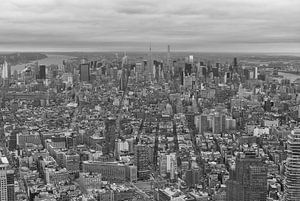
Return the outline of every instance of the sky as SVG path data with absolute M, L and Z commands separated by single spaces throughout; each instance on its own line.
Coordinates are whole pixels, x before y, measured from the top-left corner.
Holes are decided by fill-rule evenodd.
M 226 52 L 275 52 L 300 53 L 300 0 L 295 0 L 1 0 L 0 7 L 0 51 L 148 51 L 150 42 L 153 51 L 166 51 L 169 43 L 172 51 Z

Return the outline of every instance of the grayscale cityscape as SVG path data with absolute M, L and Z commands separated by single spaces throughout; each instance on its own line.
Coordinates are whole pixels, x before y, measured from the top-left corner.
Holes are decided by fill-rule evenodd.
M 300 201 L 300 1 L 293 0 L 76 0 L 1 0 L 0 6 L 0 201 Z

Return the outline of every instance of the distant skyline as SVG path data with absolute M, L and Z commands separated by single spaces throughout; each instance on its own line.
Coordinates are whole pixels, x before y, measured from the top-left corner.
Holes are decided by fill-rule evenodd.
M 150 41 L 153 51 L 167 51 L 167 45 L 171 44 L 171 51 L 210 52 L 257 52 L 300 53 L 300 1 L 296 0 L 146 0 L 32 0 L 2 0 L 0 7 L 0 51 L 98 51 L 148 51 Z

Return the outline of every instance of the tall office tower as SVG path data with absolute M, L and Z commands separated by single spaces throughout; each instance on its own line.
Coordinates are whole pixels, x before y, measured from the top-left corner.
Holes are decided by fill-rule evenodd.
M 254 79 L 258 79 L 258 67 L 255 67 L 254 74 Z
M 168 45 L 167 56 L 167 65 L 170 70 L 171 61 L 170 50 L 170 45 Z
M 219 77 L 219 68 L 217 67 L 213 67 L 212 69 L 213 77 Z
M 90 67 L 89 63 L 81 63 L 79 67 L 80 77 L 80 81 L 83 82 L 83 81 L 88 82 L 90 81 Z
M 197 185 L 198 184 L 200 184 L 200 169 L 196 168 L 190 168 L 192 169 L 188 169 L 185 174 L 185 181 L 188 187 L 193 187 Z
M 4 62 L 2 66 L 2 78 L 4 82 L 5 85 L 8 85 L 9 83 L 9 81 L 11 73 L 10 67 L 6 61 L 5 59 Z
M 233 61 L 233 66 L 232 71 L 237 73 L 238 71 L 238 62 L 236 56 Z
M 153 75 L 153 65 L 152 50 L 151 44 L 150 42 L 149 51 L 148 60 L 147 65 L 148 63 L 147 70 L 146 70 L 148 77 L 149 75 L 152 80 Z
M 225 114 L 221 114 L 221 130 L 222 132 L 225 131 L 226 127 L 226 115 Z
M 39 74 L 39 79 L 44 79 L 42 80 L 46 79 L 46 66 L 44 65 L 39 65 L 39 72 L 38 76 Z
M 201 115 L 200 117 L 199 128 L 199 132 L 202 134 L 207 131 L 208 127 L 208 120 L 207 115 Z
M 247 151 L 239 154 L 237 158 L 235 168 L 230 169 L 230 177 L 227 183 L 227 201 L 266 201 L 267 197 L 267 168 L 260 157 L 256 153 L 255 151 Z
M 212 132 L 215 134 L 220 134 L 222 131 L 222 119 L 220 115 L 218 114 L 213 117 L 212 128 Z
M 148 146 L 146 145 L 139 144 L 135 146 L 135 162 L 137 167 L 137 171 L 138 177 L 140 180 L 145 180 L 149 179 L 150 175 L 149 164 L 149 153 Z
M 6 171 L 8 164 L 7 158 L 5 157 L 1 157 L 0 160 L 0 201 L 8 201 L 7 192 L 7 178 Z
M 300 128 L 296 128 L 298 129 L 293 130 L 289 136 L 288 139 L 288 147 L 286 169 L 285 192 L 285 201 L 299 201 L 300 199 L 300 157 L 299 159 L 300 151 Z
M 236 67 L 238 65 L 237 62 L 237 58 L 235 57 L 233 62 L 233 66 Z
M 176 153 L 172 153 L 168 154 L 161 154 L 159 161 L 159 170 L 161 175 L 165 175 L 165 176 L 169 173 L 171 178 L 172 171 L 176 172 L 177 170 L 177 162 Z
M 167 50 L 166 66 L 167 67 L 164 67 L 163 73 L 164 77 L 166 80 L 170 80 L 171 78 L 172 68 L 172 64 L 170 52 L 170 45 L 168 45 Z
M 14 181 L 15 180 L 14 177 L 14 170 L 10 169 L 9 170 L 8 169 L 6 174 L 7 180 L 7 193 L 8 201 L 13 201 L 15 200 L 15 196 Z
M 124 91 L 125 91 L 127 80 L 128 79 L 126 75 L 128 73 L 126 72 L 127 70 L 123 68 L 121 71 L 120 81 L 119 82 L 119 90 Z
M 192 64 L 186 63 L 185 63 L 185 69 L 184 67 L 185 76 L 188 76 L 192 74 Z
M 115 143 L 117 129 L 116 126 L 116 119 L 114 118 L 109 118 L 105 120 L 105 145 L 103 153 L 106 154 L 114 153 Z

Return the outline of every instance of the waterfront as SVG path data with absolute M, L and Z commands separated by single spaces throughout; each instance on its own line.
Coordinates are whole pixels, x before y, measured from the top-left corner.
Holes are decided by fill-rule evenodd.
M 300 76 L 295 74 L 290 73 L 286 73 L 280 72 L 277 74 L 284 77 L 283 78 L 289 79 L 292 83 L 293 82 L 297 79 L 300 78 Z M 280 78 L 279 78 L 280 80 L 282 79 Z
M 56 65 L 61 66 L 63 62 L 63 60 L 69 60 L 75 57 L 64 55 L 58 55 L 50 54 L 46 54 L 47 58 L 41 59 L 42 60 L 37 60 L 39 64 L 43 64 L 47 66 L 50 65 Z M 25 65 L 31 64 L 37 62 L 35 61 L 31 61 L 33 62 L 22 64 L 20 64 L 12 66 L 11 67 L 12 73 L 15 70 L 19 71 L 18 72 L 22 70 L 27 66 Z

